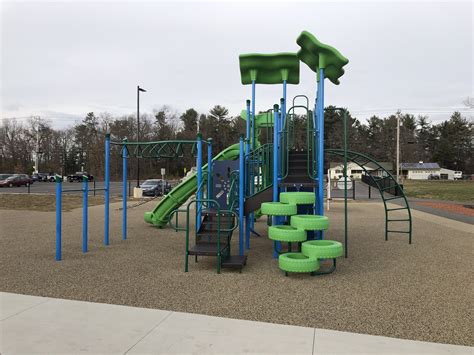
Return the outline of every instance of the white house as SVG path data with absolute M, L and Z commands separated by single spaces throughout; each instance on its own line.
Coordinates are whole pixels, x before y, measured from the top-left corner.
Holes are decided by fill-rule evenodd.
M 455 171 L 449 169 L 441 168 L 438 163 L 428 163 L 420 162 L 418 163 L 401 163 L 402 174 L 406 179 L 417 180 L 439 179 L 444 180 L 454 180 Z
M 361 179 L 364 172 L 364 169 L 357 164 L 352 162 L 348 162 L 347 167 L 347 175 L 354 179 Z M 338 179 L 343 176 L 343 163 L 337 162 L 331 162 L 329 172 L 331 180 Z M 378 163 L 391 173 L 393 168 L 393 164 L 388 162 Z M 377 169 L 377 166 L 371 163 L 367 163 L 364 167 L 367 171 L 372 171 Z M 382 171 L 380 170 L 373 176 L 382 176 Z

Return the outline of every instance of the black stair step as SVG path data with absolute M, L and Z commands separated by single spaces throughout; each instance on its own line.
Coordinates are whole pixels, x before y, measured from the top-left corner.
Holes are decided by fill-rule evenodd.
M 227 258 L 221 262 L 221 266 L 224 268 L 242 269 L 246 264 L 247 260 L 247 256 L 246 255 L 242 256 L 236 255 L 234 255 Z
M 217 243 L 201 243 L 195 245 L 188 250 L 188 254 L 191 255 L 215 256 L 217 256 L 218 252 Z M 221 243 L 220 246 L 220 251 L 221 255 L 228 247 L 228 244 Z
M 217 234 L 218 236 L 217 230 L 209 230 L 207 231 L 198 231 L 196 234 L 196 236 L 201 237 L 217 237 Z M 220 232 L 220 236 L 221 238 L 228 237 L 229 234 L 231 234 L 231 232 L 221 230 Z
M 313 182 L 315 181 L 309 182 L 288 182 L 284 181 L 280 183 L 279 186 L 286 187 L 313 187 L 317 186 L 317 183 Z

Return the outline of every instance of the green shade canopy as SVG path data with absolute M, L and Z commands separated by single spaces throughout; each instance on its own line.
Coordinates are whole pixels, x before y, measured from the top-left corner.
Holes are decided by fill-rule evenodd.
M 300 60 L 306 64 L 313 71 L 319 74 L 319 69 L 325 69 L 325 77 L 329 79 L 333 83 L 337 85 L 339 84 L 339 79 L 344 73 L 343 66 L 347 64 L 350 61 L 345 57 L 336 49 L 317 40 L 315 36 L 304 30 L 297 39 L 297 43 L 301 48 L 297 54 Z
M 258 84 L 281 84 L 285 79 L 288 84 L 299 84 L 299 60 L 296 53 L 276 53 L 274 54 L 242 54 L 239 56 L 239 60 L 241 76 L 241 81 L 243 85 L 251 84 L 253 79 Z

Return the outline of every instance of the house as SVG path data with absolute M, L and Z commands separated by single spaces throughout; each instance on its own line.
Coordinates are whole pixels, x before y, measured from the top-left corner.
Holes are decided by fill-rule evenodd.
M 357 164 L 352 162 L 348 162 L 347 167 L 347 173 L 351 178 L 360 180 L 365 170 Z M 344 164 L 339 162 L 330 162 L 330 167 L 329 172 L 331 180 L 338 179 L 343 176 L 343 168 Z M 393 164 L 389 162 L 382 162 L 378 164 L 380 164 L 386 171 L 393 172 Z M 374 164 L 369 162 L 363 167 L 368 171 L 374 171 L 379 167 Z M 377 176 L 383 176 L 383 170 L 378 170 L 372 175 Z
M 423 180 L 434 179 L 439 178 L 441 169 L 438 163 L 425 163 L 421 161 L 417 163 L 401 163 L 400 166 L 401 170 L 401 174 L 404 178 L 412 180 Z

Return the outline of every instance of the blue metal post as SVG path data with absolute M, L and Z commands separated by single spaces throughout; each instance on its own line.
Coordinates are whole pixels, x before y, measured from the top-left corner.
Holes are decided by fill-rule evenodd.
M 246 112 L 247 110 L 246 117 L 246 141 L 247 139 L 246 145 L 247 145 L 246 149 L 246 153 L 248 154 L 250 150 L 251 132 L 251 115 L 250 106 L 251 102 L 250 100 L 246 100 Z
M 123 214 L 122 219 L 122 239 L 125 240 L 127 239 L 127 149 L 126 145 L 127 141 L 127 137 L 123 141 L 124 144 L 122 148 L 123 171 L 122 172 L 122 191 L 123 203 L 122 210 Z
M 318 101 L 318 113 L 317 117 L 318 123 L 318 137 L 317 144 L 318 148 L 317 165 L 318 188 L 317 199 L 317 207 L 316 205 L 318 215 L 324 215 L 324 70 L 322 67 L 319 71 L 318 94 L 317 93 Z M 319 240 L 323 238 L 323 231 L 318 231 L 317 235 Z
M 56 253 L 55 257 L 56 261 L 60 261 L 62 258 L 62 178 L 58 176 L 55 177 L 56 187 L 56 243 Z
M 278 144 L 279 138 L 278 140 L 279 133 L 278 135 L 279 119 L 279 111 L 278 113 L 279 108 L 278 104 L 274 104 L 274 119 L 273 142 L 273 201 L 276 202 L 278 201 Z
M 282 118 L 281 116 L 282 128 L 284 129 L 286 121 L 286 107 L 287 89 L 287 82 L 285 79 L 283 82 L 283 104 L 281 108 L 281 112 Z
M 239 255 L 242 256 L 244 255 L 244 197 L 245 191 L 244 192 L 245 171 L 244 173 L 245 167 L 244 138 L 241 134 L 239 142 Z
M 251 98 L 252 108 L 251 112 L 252 114 L 252 123 L 251 127 L 252 131 L 252 149 L 255 149 L 256 145 L 256 141 L 255 122 L 255 104 L 256 88 L 256 84 L 255 80 L 252 80 L 252 100 Z
M 88 184 L 88 178 L 87 176 L 83 176 L 83 202 L 82 223 L 82 252 L 85 253 L 88 251 L 88 195 L 89 191 Z
M 109 219 L 110 197 L 110 134 L 106 134 L 105 143 L 105 189 L 104 194 L 105 192 L 105 209 L 104 230 L 104 245 L 109 246 Z
M 273 201 L 277 203 L 279 199 L 278 192 L 278 172 L 279 158 L 278 154 L 279 130 L 279 108 L 278 104 L 274 104 L 274 125 L 273 136 L 274 134 L 273 141 Z M 276 248 L 274 252 L 275 259 L 278 255 L 277 250 L 280 250 L 280 243 L 277 243 Z M 272 225 L 278 225 L 278 218 L 273 216 L 272 221 Z
M 199 230 L 201 222 L 201 210 L 202 190 L 202 137 L 201 133 L 198 133 L 197 138 L 197 192 L 196 197 L 198 201 L 196 204 L 196 232 Z
M 250 144 L 252 139 L 251 137 L 252 133 L 251 132 L 252 116 L 250 108 L 251 100 L 246 100 L 247 118 L 246 146 L 245 154 L 247 157 L 247 166 L 246 164 L 247 171 L 245 168 L 245 161 L 244 164 L 244 169 L 242 169 L 242 174 L 244 174 L 244 186 L 243 194 L 244 198 L 251 193 L 252 170 L 251 168 L 250 153 L 251 149 Z M 245 240 L 246 248 L 249 249 L 250 247 L 250 232 L 251 228 L 252 218 L 251 214 L 245 215 Z M 253 99 L 253 93 L 252 96 Z
M 212 155 L 212 138 L 208 138 L 207 155 L 207 161 L 208 159 L 207 166 L 207 199 L 211 199 L 213 198 L 213 194 L 212 187 L 213 189 L 212 182 L 212 178 L 213 174 L 212 172 L 213 168 Z

